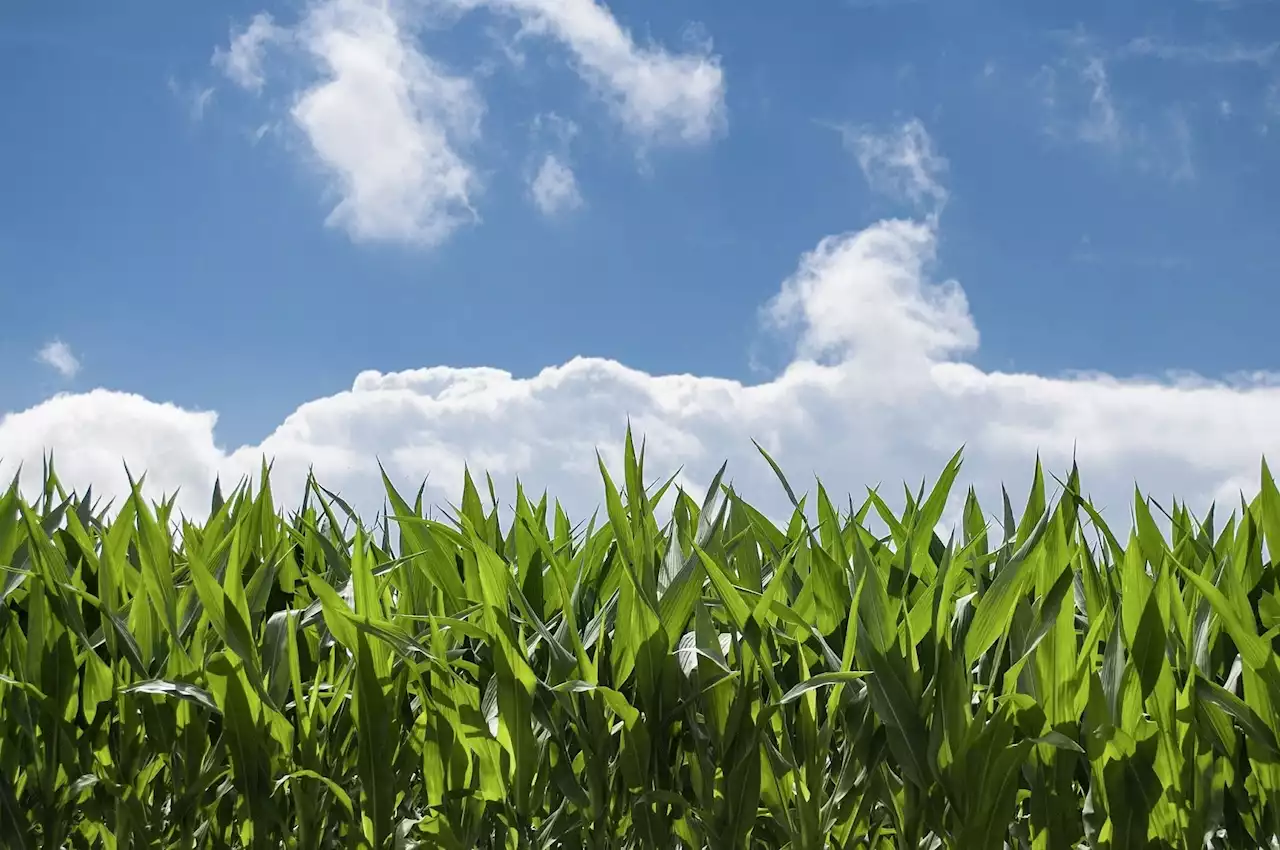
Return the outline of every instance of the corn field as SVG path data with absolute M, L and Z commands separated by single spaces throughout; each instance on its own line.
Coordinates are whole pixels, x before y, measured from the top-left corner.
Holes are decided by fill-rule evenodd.
M 1048 487 L 1039 462 L 1020 516 L 1007 495 L 991 523 L 970 489 L 954 535 L 936 534 L 960 469 L 959 454 L 896 514 L 874 490 L 860 505 L 834 503 L 820 484 L 802 500 L 767 456 L 796 511 L 782 528 L 716 477 L 701 503 L 667 483 L 645 486 L 643 455 L 628 436 L 619 486 L 601 463 L 603 511 L 577 524 L 544 495 L 502 507 L 466 476 L 459 505 L 440 521 L 386 483 L 385 514 L 364 525 L 340 497 L 310 478 L 296 512 L 277 509 L 268 474 L 225 495 L 216 487 L 205 522 L 177 516 L 173 500 L 148 501 L 141 481 L 117 505 L 67 493 L 49 465 L 41 492 L 25 500 L 16 481 L 0 499 L 0 840 L 5 848 L 793 848 L 961 848 L 1255 848 L 1280 846 L 1280 571 L 1265 552 L 1280 551 L 1280 492 L 1263 462 L 1259 494 L 1224 520 L 1135 496 L 1127 540 L 1118 539 L 1084 496 L 1077 470 Z

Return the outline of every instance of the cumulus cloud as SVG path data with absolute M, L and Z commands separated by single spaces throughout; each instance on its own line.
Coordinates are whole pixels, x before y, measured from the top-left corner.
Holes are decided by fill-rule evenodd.
M 640 45 L 604 5 L 594 0 L 451 0 L 462 8 L 488 7 L 518 17 L 525 33 L 546 35 L 559 41 L 574 55 L 579 73 L 610 105 L 625 127 L 649 143 L 700 143 L 710 140 L 725 127 L 725 78 L 719 59 L 706 48 L 676 54 L 658 46 Z
M 803 358 L 875 365 L 891 378 L 910 374 L 922 363 L 941 361 L 976 348 L 979 339 L 963 292 L 955 280 L 932 285 L 925 274 L 934 259 L 937 237 L 931 223 L 890 219 L 860 232 L 826 238 L 801 259 L 799 268 L 767 307 L 767 316 L 780 326 L 798 329 L 797 354 Z
M 233 29 L 229 45 L 225 48 L 220 46 L 215 49 L 211 62 L 235 84 L 250 91 L 260 91 L 265 83 L 263 64 L 266 51 L 271 44 L 286 36 L 286 31 L 277 26 L 270 14 L 258 13 L 246 27 L 238 31 Z
M 172 493 L 184 487 L 185 509 L 198 513 L 212 487 L 211 471 L 228 467 L 229 456 L 213 444 L 217 413 L 186 410 L 171 404 L 154 402 L 138 395 L 97 389 L 84 393 L 64 393 L 23 412 L 6 414 L 0 421 L 0 463 L 11 477 L 13 467 L 22 465 L 24 486 L 38 476 L 44 451 L 53 450 L 59 475 L 82 491 L 91 484 L 95 492 L 117 498 L 129 493 L 125 464 L 136 478 L 145 472 L 148 491 Z
M 595 450 L 617 471 L 626 421 L 646 440 L 650 476 L 682 470 L 682 484 L 697 492 L 726 458 L 735 486 L 775 516 L 788 511 L 787 499 L 750 442 L 755 439 L 775 456 L 801 492 L 818 472 L 831 492 L 861 494 L 863 485 L 885 484 L 887 496 L 938 472 L 950 454 L 965 446 L 965 480 L 995 510 L 1002 482 L 1016 499 L 1026 491 L 1037 452 L 1051 472 L 1065 473 L 1078 456 L 1086 489 L 1114 522 L 1126 524 L 1135 481 L 1164 501 L 1173 493 L 1201 510 L 1214 498 L 1233 508 L 1238 490 L 1254 488 L 1260 456 L 1280 447 L 1270 423 L 1280 416 L 1280 382 L 1265 374 L 1217 380 L 1186 376 L 1122 378 L 1104 374 L 1041 375 L 983 369 L 968 360 L 979 343 L 978 329 L 959 284 L 935 274 L 939 219 L 890 219 L 819 241 L 763 310 L 769 324 L 795 335 L 794 356 L 778 376 L 756 383 L 689 374 L 653 375 L 607 359 L 579 358 L 521 377 L 497 369 L 436 367 L 356 376 L 349 389 L 304 403 L 260 442 L 231 448 L 218 444 L 215 416 L 116 392 L 64 394 L 0 420 L 0 479 L 25 460 L 25 484 L 33 487 L 43 451 L 52 448 L 66 482 L 117 494 L 123 486 L 122 458 L 135 474 L 147 469 L 156 492 L 182 488 L 179 506 L 192 513 L 203 512 L 214 476 L 227 481 L 255 473 L 263 456 L 273 459 L 276 486 L 295 493 L 311 466 L 323 481 L 370 514 L 382 505 L 377 459 L 399 485 L 413 489 L 426 477 L 430 503 L 457 503 L 463 465 L 490 472 L 508 500 L 516 475 L 535 492 L 546 488 L 579 517 L 599 506 Z
M 957 353 L 977 337 L 957 289 L 938 291 L 926 275 L 935 240 L 928 226 L 888 220 L 827 241 L 803 261 L 787 297 L 798 309 L 803 347 L 827 346 L 840 354 L 824 364 L 801 354 L 776 378 L 756 384 L 696 375 L 652 375 L 609 360 L 579 358 L 524 378 L 494 369 L 437 367 L 393 373 L 364 372 L 347 391 L 305 403 L 260 443 L 225 449 L 215 442 L 216 416 L 104 390 L 55 398 L 0 420 L 0 476 L 24 458 L 31 476 L 44 449 L 52 448 L 65 481 L 107 493 L 123 488 L 122 458 L 135 473 L 145 469 L 158 492 L 182 488 L 182 508 L 199 513 L 215 474 L 229 480 L 253 473 L 263 455 L 273 458 L 278 487 L 299 487 L 308 468 L 368 512 L 381 505 L 376 459 L 381 459 L 397 482 L 410 487 L 429 476 L 428 496 L 438 505 L 455 502 L 463 464 L 491 472 L 507 494 L 517 474 L 533 489 L 546 488 L 580 514 L 597 506 L 599 487 L 593 452 L 599 447 L 614 464 L 626 419 L 646 439 L 653 474 L 683 470 L 687 487 L 705 486 L 718 463 L 729 458 L 735 484 L 775 512 L 785 509 L 785 499 L 750 443 L 753 438 L 774 453 L 800 488 L 818 471 L 833 491 L 857 493 L 863 484 L 914 482 L 935 474 L 950 453 L 966 445 L 966 479 L 990 500 L 1005 481 L 1014 493 L 1027 482 L 1034 454 L 1040 451 L 1049 467 L 1063 473 L 1077 450 L 1089 489 L 1123 523 L 1134 479 L 1163 496 L 1173 492 L 1201 506 L 1253 480 L 1260 453 L 1277 448 L 1274 435 L 1262 425 L 1280 414 L 1280 390 L 1264 381 L 1124 380 L 1104 375 L 1061 377 L 987 371 L 944 355 Z M 815 308 L 834 293 L 865 306 L 830 318 Z
M 72 378 L 79 372 L 81 365 L 68 344 L 60 340 L 54 339 L 41 348 L 37 354 L 38 361 L 52 368 L 65 378 Z
M 460 226 L 477 218 L 471 201 L 479 182 L 474 167 L 458 152 L 458 145 L 478 137 L 484 103 L 468 78 L 453 75 L 417 48 L 410 33 L 387 5 L 357 0 L 330 0 L 314 7 L 295 35 L 323 72 L 323 80 L 302 93 L 292 108 L 292 118 L 305 134 L 320 163 L 331 176 L 341 198 L 327 220 L 359 239 L 384 239 L 429 245 L 438 244 Z
M 553 216 L 578 208 L 582 203 L 582 198 L 574 172 L 570 167 L 554 154 L 547 154 L 530 182 L 530 194 L 536 206 L 544 215 Z
M 213 63 L 241 87 L 258 92 L 267 83 L 267 48 L 276 47 L 291 62 L 300 63 L 310 71 L 311 81 L 293 94 L 286 119 L 300 133 L 337 200 L 326 222 L 345 231 L 355 240 L 394 241 L 429 247 L 439 244 L 460 227 L 477 220 L 473 199 L 480 187 L 476 169 L 464 156 L 465 146 L 478 138 L 485 104 L 470 78 L 452 73 L 418 47 L 410 6 L 369 0 L 311 0 L 297 24 L 284 28 L 266 13 L 255 16 L 246 28 L 233 34 L 230 45 L 214 52 Z
M 275 69 L 267 60 L 272 48 L 295 64 L 300 60 L 315 79 L 294 93 L 289 115 L 338 199 L 327 221 L 358 240 L 386 240 L 432 247 L 478 217 L 475 200 L 481 189 L 479 172 L 467 153 L 479 136 L 485 103 L 471 77 L 451 71 L 423 50 L 417 32 L 428 18 L 436 22 L 442 8 L 454 14 L 480 8 L 517 17 L 526 35 L 544 35 L 565 45 L 575 58 L 577 71 L 608 102 L 620 120 L 644 144 L 706 142 L 724 126 L 724 75 L 717 58 L 704 47 L 680 53 L 638 44 L 605 7 L 591 0 L 441 0 L 430 3 L 372 0 L 309 0 L 298 23 L 283 27 L 266 13 L 259 14 L 214 52 L 212 63 L 241 88 L 261 92 Z M 563 192 L 566 163 L 546 173 Z

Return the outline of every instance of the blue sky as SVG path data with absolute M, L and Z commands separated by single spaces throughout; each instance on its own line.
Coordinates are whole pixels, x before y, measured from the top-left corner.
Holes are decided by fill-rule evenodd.
M 892 0 L 809 3 L 504 0 L 303 0 L 174 6 L 125 0 L 115 3 L 10 3 L 0 15 L 0 153 L 6 166 L 0 217 L 0 299 L 10 323 L 1 338 L 0 412 L 36 411 L 58 393 L 84 398 L 97 387 L 192 411 L 216 410 L 218 449 L 259 448 L 298 406 L 342 393 L 364 369 L 390 375 L 427 367 L 493 367 L 525 380 L 579 356 L 603 358 L 650 376 L 682 374 L 769 385 L 803 354 L 805 330 L 761 319 L 779 289 L 823 237 L 855 233 L 892 217 L 931 222 L 929 281 L 958 280 L 981 340 L 957 355 L 982 373 L 1058 377 L 1077 369 L 1168 384 L 1171 369 L 1233 384 L 1235 373 L 1280 371 L 1269 337 L 1280 300 L 1276 293 L 1280 108 L 1280 4 L 1268 2 L 974 3 Z M 382 62 L 374 76 L 393 89 L 409 80 L 408 117 L 380 113 L 380 90 L 342 86 L 335 64 L 347 51 Z M 933 156 L 907 183 L 888 149 L 914 120 Z M 13 456 L 53 444 L 49 429 L 9 444 Z M 1233 459 L 1203 481 L 1206 493 L 1237 475 Z M 912 178 L 940 188 L 933 200 L 911 196 Z

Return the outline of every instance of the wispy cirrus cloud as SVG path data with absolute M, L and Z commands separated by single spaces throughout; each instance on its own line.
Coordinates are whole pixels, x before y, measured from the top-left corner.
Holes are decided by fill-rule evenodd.
M 182 86 L 175 77 L 171 76 L 166 80 L 170 92 L 184 104 L 192 121 L 197 122 L 202 121 L 214 98 L 216 91 L 213 86 Z
M 1266 67 L 1273 63 L 1280 48 L 1280 42 L 1275 41 L 1260 45 L 1253 45 L 1231 42 L 1219 42 L 1195 44 L 1172 42 L 1149 36 L 1140 36 L 1129 41 L 1118 53 L 1123 57 L 1146 57 L 1163 60 L 1205 64 L 1248 64 Z
M 841 132 L 846 146 L 855 156 L 869 184 L 878 191 L 907 200 L 913 204 L 939 209 L 946 203 L 949 194 L 942 180 L 948 168 L 947 160 L 936 151 L 931 137 L 920 120 L 914 117 L 887 134 L 863 127 L 842 127 Z
M 251 91 L 260 91 L 265 83 L 264 63 L 268 49 L 272 44 L 288 37 L 288 31 L 276 25 L 272 16 L 267 13 L 259 13 L 252 18 L 248 25 L 241 29 L 233 29 L 228 47 L 217 46 L 210 61 L 238 86 Z
M 1031 83 L 1039 93 L 1046 120 L 1045 130 L 1052 138 L 1094 147 L 1141 170 L 1175 181 L 1192 181 L 1196 177 L 1194 133 L 1184 105 L 1176 102 L 1154 110 L 1149 104 L 1139 110 L 1116 95 L 1112 67 L 1125 57 L 1124 51 L 1108 50 L 1087 33 L 1078 30 L 1059 36 L 1065 48 L 1055 60 L 1042 66 Z
M 1050 132 L 1055 135 L 1065 135 L 1086 143 L 1114 149 L 1120 147 L 1127 131 L 1121 112 L 1113 97 L 1107 60 L 1100 52 L 1085 50 L 1068 55 L 1054 64 L 1042 66 L 1037 78 L 1041 90 L 1043 102 L 1051 117 Z

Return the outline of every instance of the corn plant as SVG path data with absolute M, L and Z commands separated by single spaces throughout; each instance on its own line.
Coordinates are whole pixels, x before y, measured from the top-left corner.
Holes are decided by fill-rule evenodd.
M 576 525 L 557 504 L 522 491 L 501 511 L 490 479 L 486 501 L 469 473 L 447 521 L 428 516 L 421 488 L 410 503 L 386 479 L 387 510 L 365 525 L 339 496 L 310 478 L 297 510 L 277 509 L 268 474 L 225 495 L 215 486 L 206 521 L 177 516 L 172 498 L 149 502 L 139 481 L 118 506 L 65 491 L 51 465 L 31 500 L 14 483 L 0 500 L 0 843 L 11 848 L 886 848 L 1251 848 L 1280 846 L 1280 575 L 1266 552 L 1280 549 L 1280 494 L 1264 462 L 1259 495 L 1219 524 L 1212 509 L 1201 521 L 1176 502 L 1167 511 L 1136 493 L 1127 541 L 1118 539 L 1085 497 L 1074 467 L 1051 505 L 1039 462 L 1020 517 L 1006 496 L 992 524 L 969 489 L 959 527 L 944 540 L 936 531 L 960 470 L 960 455 L 895 513 L 876 491 L 841 509 L 819 483 L 812 501 L 798 496 L 766 453 L 795 511 L 782 527 L 716 477 L 702 502 L 666 483 L 645 487 L 644 458 L 628 434 L 620 488 L 601 462 L 604 511 Z

